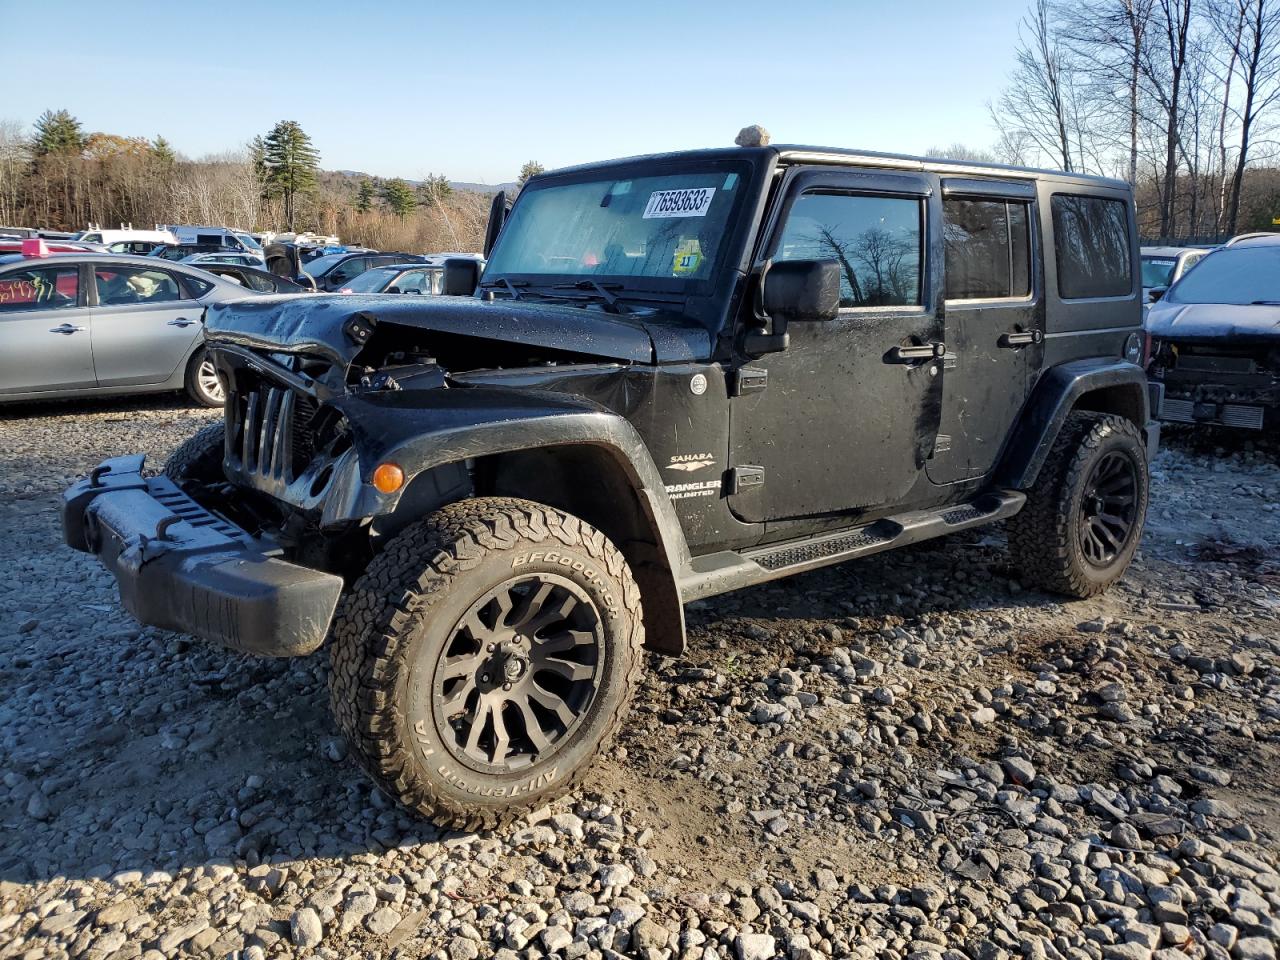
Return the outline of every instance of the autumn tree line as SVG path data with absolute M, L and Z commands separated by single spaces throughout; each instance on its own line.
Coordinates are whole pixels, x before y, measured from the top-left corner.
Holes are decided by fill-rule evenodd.
M 480 250 L 492 196 L 470 190 L 453 190 L 446 175 L 429 173 L 421 182 L 353 176 L 321 170 L 319 154 L 298 122 L 282 121 L 238 151 L 192 159 L 181 156 L 163 137 L 148 139 L 85 131 L 81 123 L 66 110 L 48 111 L 38 118 L 29 134 L 15 121 L 0 121 L 0 225 L 82 231 L 92 222 L 111 229 L 125 222 L 144 229 L 159 223 L 219 224 L 254 230 L 303 230 L 341 237 L 346 242 L 387 250 L 422 251 L 473 251 Z M 522 171 L 522 179 L 542 168 L 531 162 Z
M 1218 239 L 1246 230 L 1279 229 L 1272 221 L 1280 218 L 1280 0 L 1034 0 L 1020 26 L 1020 40 L 1008 86 L 989 108 L 999 136 L 989 154 L 1004 162 L 1042 166 L 1127 179 L 1135 186 L 1142 235 L 1149 238 Z

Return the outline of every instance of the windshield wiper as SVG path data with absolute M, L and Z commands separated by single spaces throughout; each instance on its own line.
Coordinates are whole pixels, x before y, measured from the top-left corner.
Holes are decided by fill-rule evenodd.
M 522 297 L 517 287 L 526 287 L 530 284 L 526 281 L 512 281 L 504 277 L 495 280 L 479 284 L 481 289 L 491 289 L 500 286 L 505 287 L 513 300 L 517 300 Z
M 584 279 L 570 283 L 555 284 L 551 289 L 574 289 L 586 291 L 592 290 L 598 294 L 613 312 L 619 312 L 619 299 L 610 291 L 623 289 L 623 285 L 619 283 L 602 284 L 592 279 Z
M 1251 301 L 1251 305 L 1280 306 L 1280 300 L 1268 300 L 1264 299 L 1262 300 L 1257 300 Z

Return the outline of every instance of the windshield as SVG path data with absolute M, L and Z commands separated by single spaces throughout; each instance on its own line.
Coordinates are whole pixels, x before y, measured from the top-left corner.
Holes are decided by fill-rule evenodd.
M 1174 285 L 1165 299 L 1170 302 L 1191 303 L 1249 304 L 1257 302 L 1280 303 L 1280 245 L 1268 246 L 1225 248 L 1206 256 Z
M 1176 261 L 1170 258 L 1142 257 L 1142 284 L 1143 288 L 1156 287 L 1167 287 L 1171 280 Z
M 237 233 L 233 235 L 248 249 L 253 250 L 260 250 L 262 245 L 252 236 L 248 234 Z
M 681 290 L 712 275 L 745 190 L 745 164 L 692 164 L 686 171 L 621 179 L 604 173 L 593 179 L 570 183 L 552 182 L 527 188 L 517 203 L 486 266 L 485 280 L 501 276 L 611 279 L 632 286 L 660 286 Z
M 401 271 L 398 269 L 379 268 L 366 271 L 344 284 L 344 288 L 356 293 L 370 293 L 379 292 Z
M 348 254 L 332 254 L 303 262 L 302 269 L 308 274 L 314 277 L 323 275 L 340 262 L 347 258 Z

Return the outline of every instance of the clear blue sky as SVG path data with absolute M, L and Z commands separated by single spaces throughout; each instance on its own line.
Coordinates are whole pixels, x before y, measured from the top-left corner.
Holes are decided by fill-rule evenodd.
M 836 2 L 713 0 L 695 3 L 627 2 L 350 3 L 312 2 L 197 3 L 178 0 L 93 4 L 0 0 L 0 20 L 8 37 L 0 118 L 30 124 L 45 108 L 68 108 L 89 130 L 166 139 L 190 157 L 236 148 L 280 119 L 299 120 L 320 151 L 323 167 L 414 178 L 436 171 L 456 180 L 496 182 L 514 178 L 523 160 L 537 159 L 549 167 L 660 150 L 729 144 L 742 125 L 763 123 L 779 141 L 914 152 L 958 142 L 985 148 L 994 138 L 984 104 L 996 96 L 1008 73 L 1025 0 L 845 0 Z

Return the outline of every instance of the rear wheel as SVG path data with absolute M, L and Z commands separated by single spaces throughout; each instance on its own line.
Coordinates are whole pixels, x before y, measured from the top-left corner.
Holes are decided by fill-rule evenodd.
M 188 363 L 185 384 L 187 393 L 196 403 L 210 407 L 218 407 L 224 404 L 226 397 L 225 388 L 206 350 L 202 347 L 192 357 Z
M 514 818 L 569 790 L 583 776 L 618 724 L 632 695 L 640 666 L 643 635 L 639 590 L 621 553 L 603 534 L 570 514 L 521 499 L 478 498 L 450 504 L 398 534 L 371 563 L 341 606 L 331 641 L 331 695 L 334 714 L 360 762 L 385 792 L 438 823 L 474 829 Z
M 1125 573 L 1141 539 L 1148 502 L 1148 467 L 1142 439 L 1132 422 L 1120 416 L 1078 411 L 1068 417 L 1028 497 L 1025 508 L 1007 522 L 1013 562 L 1026 582 L 1068 596 L 1084 599 L 1104 591 Z

